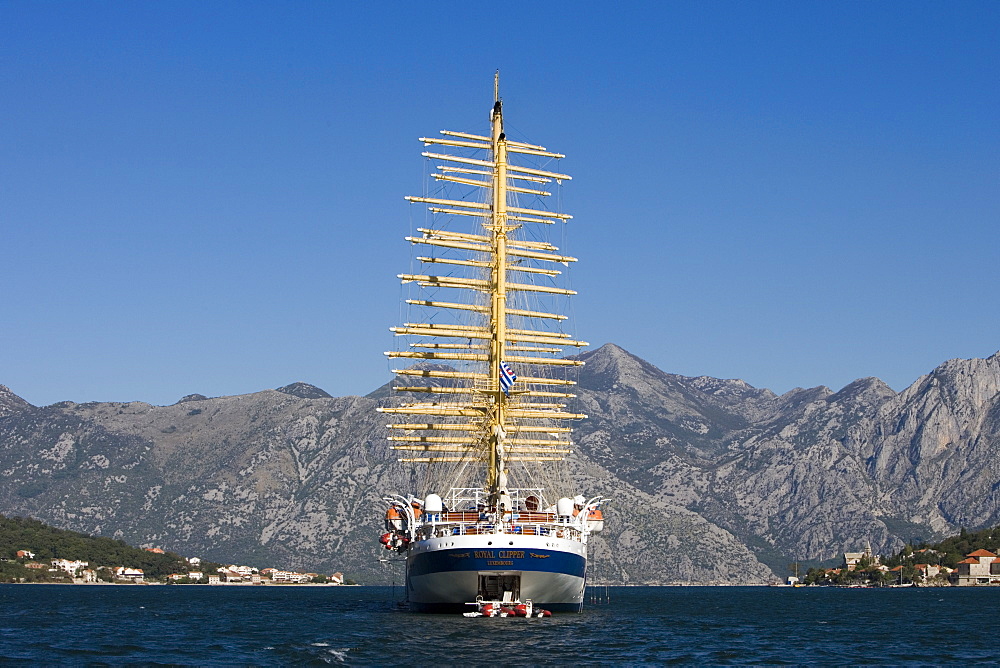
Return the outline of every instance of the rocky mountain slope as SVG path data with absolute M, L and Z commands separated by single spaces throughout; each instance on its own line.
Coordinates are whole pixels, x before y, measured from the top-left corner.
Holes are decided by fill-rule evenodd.
M 993 454 L 1000 442 L 1000 353 L 984 360 L 950 360 L 898 395 L 878 379 L 861 379 L 835 393 L 827 388 L 798 389 L 779 396 L 740 381 L 670 375 L 611 344 L 586 354 L 575 409 L 592 416 L 581 425 L 570 467 L 582 490 L 614 496 L 605 532 L 593 542 L 592 576 L 617 582 L 762 582 L 794 560 L 821 559 L 871 543 L 876 550 L 893 551 L 905 541 L 1000 523 L 1000 473 Z M 33 516 L 55 525 L 214 559 L 240 558 L 257 564 L 344 572 L 369 583 L 399 578 L 398 566 L 378 561 L 379 500 L 384 491 L 412 489 L 417 479 L 387 448 L 384 420 L 373 409 L 391 399 L 380 388 L 367 397 L 335 397 L 303 382 L 233 398 L 189 395 L 170 407 L 133 403 L 70 403 L 35 408 L 0 385 L 0 514 Z

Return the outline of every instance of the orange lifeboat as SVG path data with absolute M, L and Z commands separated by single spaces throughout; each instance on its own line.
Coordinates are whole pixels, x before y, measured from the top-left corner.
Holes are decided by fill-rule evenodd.
M 390 506 L 386 512 L 385 519 L 385 527 L 387 531 L 397 531 L 402 529 L 403 524 L 401 515 L 395 506 Z
M 598 508 L 592 508 L 589 512 L 587 520 L 587 525 L 590 531 L 594 533 L 597 533 L 603 530 L 604 524 L 602 511 Z

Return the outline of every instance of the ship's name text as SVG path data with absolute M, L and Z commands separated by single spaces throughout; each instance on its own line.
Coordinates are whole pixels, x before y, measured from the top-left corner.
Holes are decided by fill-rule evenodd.
M 484 551 L 474 551 L 474 557 L 478 559 L 521 559 L 525 557 L 525 551 L 505 550 L 488 550 Z

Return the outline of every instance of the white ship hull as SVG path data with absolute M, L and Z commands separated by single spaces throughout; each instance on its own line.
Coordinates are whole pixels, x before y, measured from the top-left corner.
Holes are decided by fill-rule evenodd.
M 485 534 L 470 536 L 452 536 L 419 541 L 412 546 L 407 558 L 407 596 L 412 610 L 419 612 L 459 612 L 471 610 L 466 604 L 475 601 L 478 596 L 488 600 L 532 600 L 535 606 L 553 611 L 578 611 L 582 608 L 586 579 L 586 548 L 581 542 L 546 536 L 523 536 L 511 534 Z

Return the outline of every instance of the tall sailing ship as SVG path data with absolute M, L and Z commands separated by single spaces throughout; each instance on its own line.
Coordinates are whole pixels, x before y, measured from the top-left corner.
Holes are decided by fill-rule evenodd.
M 537 145 L 510 140 L 506 137 L 497 77 L 488 136 L 443 130 L 440 137 L 423 137 L 430 173 L 424 195 L 407 197 L 408 201 L 426 205 L 425 222 L 408 241 L 424 253 L 415 258 L 426 272 L 398 275 L 411 294 L 406 299 L 409 322 L 391 329 L 407 345 L 385 354 L 401 362 L 395 389 L 405 399 L 377 410 L 401 418 L 389 426 L 392 448 L 403 453 L 399 461 L 417 464 L 410 493 L 386 497 L 384 548 L 405 554 L 407 599 L 411 610 L 422 612 L 462 611 L 478 600 L 508 604 L 523 601 L 551 610 L 580 611 L 586 583 L 588 538 L 603 528 L 602 498 L 579 495 L 559 463 L 572 449 L 570 422 L 587 417 L 567 410 L 576 371 L 584 363 L 562 353 L 588 345 L 566 332 L 565 301 L 576 292 L 565 287 L 561 269 L 577 259 L 561 254 L 551 238 L 562 234 L 571 217 L 546 204 L 570 176 L 553 170 L 550 165 L 564 156 Z

